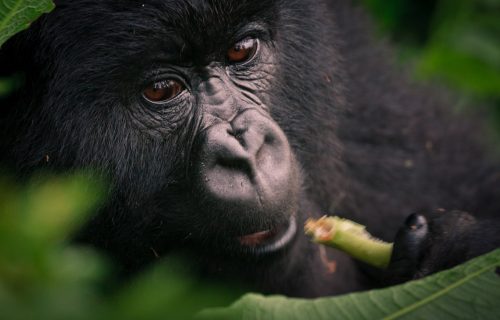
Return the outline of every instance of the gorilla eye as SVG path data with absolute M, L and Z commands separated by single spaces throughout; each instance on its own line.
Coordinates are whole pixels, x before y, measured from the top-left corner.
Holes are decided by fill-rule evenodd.
M 258 47 L 258 40 L 253 38 L 246 38 L 233 45 L 233 47 L 228 50 L 227 55 L 229 62 L 234 63 L 241 63 L 245 62 L 249 60 L 254 56 L 257 51 Z
M 184 89 L 184 85 L 178 81 L 170 79 L 168 80 L 164 80 L 153 83 L 146 87 L 143 91 L 143 96 L 149 101 L 155 103 L 161 102 L 165 102 L 174 98 L 181 93 Z

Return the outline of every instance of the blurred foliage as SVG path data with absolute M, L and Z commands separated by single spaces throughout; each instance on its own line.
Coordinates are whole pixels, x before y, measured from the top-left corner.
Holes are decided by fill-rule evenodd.
M 438 0 L 361 0 L 372 14 L 378 23 L 383 34 L 389 34 L 392 39 L 397 43 L 407 45 L 411 44 L 417 46 L 423 45 L 429 37 L 432 21 Z
M 418 72 L 424 76 L 436 74 L 464 92 L 471 93 L 484 97 L 490 97 L 500 99 L 500 0 L 448 0 L 442 2 L 437 15 L 436 29 L 423 52 Z
M 8 77 L 0 77 L 0 98 L 6 96 L 10 93 L 13 92 L 21 87 L 23 82 L 23 77 L 19 74 L 18 74 Z
M 91 284 L 103 270 L 95 254 L 87 250 L 65 247 L 65 240 L 83 218 L 97 203 L 101 189 L 99 185 L 84 175 L 73 175 L 49 180 L 40 176 L 34 179 L 26 186 L 19 185 L 15 181 L 4 176 L 0 180 L 0 319 L 26 319 L 47 318 L 61 319 L 72 313 L 79 314 L 85 307 L 80 303 L 89 293 Z
M 496 126 L 500 131 L 500 0 L 365 0 L 361 0 L 375 16 L 380 28 L 380 33 L 389 36 L 397 46 L 404 64 L 410 62 L 415 66 L 415 73 L 417 77 L 426 81 L 433 80 L 446 84 L 464 98 L 466 104 L 473 106 L 481 105 L 487 107 L 494 120 Z
M 69 243 L 69 235 L 87 219 L 89 213 L 94 211 L 102 200 L 103 184 L 90 175 L 83 173 L 57 177 L 38 176 L 25 185 L 20 185 L 10 178 L 0 178 L 0 319 L 182 319 L 189 318 L 203 307 L 227 305 L 234 297 L 230 295 L 229 290 L 205 283 L 201 284 L 182 270 L 182 263 L 177 260 L 160 263 L 151 270 L 128 282 L 114 281 L 113 267 L 92 249 Z

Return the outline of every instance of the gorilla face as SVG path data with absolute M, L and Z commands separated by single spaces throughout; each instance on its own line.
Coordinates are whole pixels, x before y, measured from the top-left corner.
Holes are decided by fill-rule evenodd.
M 86 240 L 111 249 L 115 245 L 150 252 L 150 247 L 161 254 L 180 244 L 222 255 L 264 256 L 281 251 L 291 243 L 297 233 L 299 201 L 302 180 L 297 160 L 287 136 L 294 129 L 288 124 L 290 110 L 300 106 L 303 97 L 282 92 L 287 72 L 293 72 L 284 63 L 289 52 L 284 48 L 277 25 L 281 10 L 278 1 L 259 3 L 252 1 L 124 1 L 81 0 L 57 2 L 56 10 L 39 21 L 34 30 L 36 53 L 26 79 L 34 89 L 32 107 L 33 120 L 22 124 L 26 141 L 39 141 L 38 145 L 22 144 L 15 151 L 26 168 L 91 168 L 102 172 L 110 179 L 112 187 L 109 203 L 83 233 Z
M 172 49 L 168 53 L 180 58 L 176 61 L 155 65 L 151 71 L 153 76 L 145 81 L 140 104 L 151 110 L 188 110 L 184 116 L 170 122 L 179 121 L 181 131 L 169 136 L 179 143 L 180 153 L 187 155 L 177 166 L 187 165 L 184 176 L 179 179 L 184 194 L 179 195 L 186 203 L 183 212 L 175 214 L 190 216 L 193 238 L 207 230 L 208 234 L 199 236 L 198 241 L 211 243 L 216 249 L 260 255 L 274 252 L 285 247 L 292 239 L 296 231 L 297 195 L 299 187 L 298 170 L 287 137 L 271 115 L 273 104 L 270 97 L 273 80 L 277 72 L 276 53 L 268 21 L 250 21 L 236 23 L 237 28 L 225 31 L 227 35 L 216 45 L 197 39 L 204 32 L 200 30 L 175 40 L 168 36 L 161 40 L 170 48 L 182 48 L 182 52 Z M 214 4 L 197 9 L 215 11 L 218 5 Z M 175 193 L 168 184 L 162 193 Z M 164 208 L 167 218 L 170 213 L 168 202 Z M 195 11 L 204 17 L 210 13 Z M 179 28 L 175 34 L 183 32 Z
M 192 199 L 196 204 L 196 220 L 222 233 L 216 237 L 221 241 L 234 242 L 245 251 L 260 254 L 273 252 L 284 247 L 292 238 L 296 230 L 295 216 L 297 209 L 297 200 L 298 186 L 297 167 L 286 135 L 270 115 L 272 104 L 266 103 L 268 91 L 260 88 L 268 87 L 275 72 L 274 53 L 269 44 L 259 38 L 245 36 L 244 40 L 239 40 L 227 50 L 225 62 L 210 62 L 208 66 L 200 66 L 198 72 L 189 72 L 195 87 L 193 91 L 195 108 L 200 118 L 189 163 L 188 174 L 190 189 L 197 191 L 192 194 Z M 249 34 L 256 33 L 255 29 L 249 28 Z M 154 86 L 146 89 L 145 94 L 149 93 Z

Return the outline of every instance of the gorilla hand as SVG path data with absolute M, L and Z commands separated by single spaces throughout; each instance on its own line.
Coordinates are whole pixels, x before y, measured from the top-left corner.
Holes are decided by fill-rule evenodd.
M 414 213 L 408 217 L 398 232 L 395 239 L 393 255 L 388 269 L 391 283 L 397 283 L 420 278 L 439 271 L 453 267 L 467 260 L 490 251 L 500 246 L 500 224 L 496 221 L 477 218 L 466 212 L 454 210 L 450 211 L 439 209 L 434 211 Z

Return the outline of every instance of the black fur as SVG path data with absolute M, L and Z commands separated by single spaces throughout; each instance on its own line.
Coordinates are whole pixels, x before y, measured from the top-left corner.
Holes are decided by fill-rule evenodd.
M 188 252 L 195 266 L 208 276 L 229 277 L 254 286 L 257 290 L 301 296 L 314 296 L 359 290 L 382 284 L 340 252 L 329 252 L 329 259 L 336 262 L 336 271 L 331 274 L 321 250 L 299 234 L 289 248 L 271 257 L 229 257 L 212 237 L 219 237 L 218 228 L 227 228 L 225 218 L 235 213 L 228 209 L 213 219 L 193 218 L 199 208 L 189 199 L 199 190 L 187 182 L 196 153 L 200 123 L 197 111 L 187 107 L 160 114 L 137 106 L 138 83 L 155 62 L 150 52 L 181 52 L 175 59 L 205 66 L 227 50 L 239 29 L 256 20 L 267 28 L 265 35 L 276 60 L 269 80 L 270 88 L 261 92 L 262 103 L 270 107 L 270 114 L 286 134 L 300 168 L 299 225 L 308 216 L 338 214 L 366 225 L 374 235 L 391 241 L 409 213 L 426 208 L 444 208 L 468 211 L 475 216 L 472 226 L 462 233 L 452 228 L 435 236 L 426 236 L 417 242 L 425 247 L 418 257 L 403 257 L 403 263 L 392 265 L 399 281 L 437 271 L 499 246 L 500 178 L 499 162 L 487 155 L 481 141 L 483 127 L 481 121 L 453 113 L 451 100 L 413 83 L 390 63 L 390 50 L 371 38 L 372 27 L 362 11 L 346 0 L 278 0 L 268 1 L 232 0 L 182 1 L 156 0 L 138 1 L 85 0 L 69 1 L 59 0 L 55 11 L 46 16 L 2 47 L 2 72 L 23 71 L 26 84 L 13 99 L 2 102 L 2 134 L 0 143 L 2 162 L 22 177 L 41 169 L 60 171 L 91 167 L 106 175 L 111 183 L 109 202 L 80 234 L 79 239 L 106 250 L 128 269 L 138 268 L 173 251 Z M 397 247 L 415 246 L 402 239 Z M 445 259 L 442 253 L 448 249 L 455 253 Z M 428 215 L 430 223 L 437 220 Z

